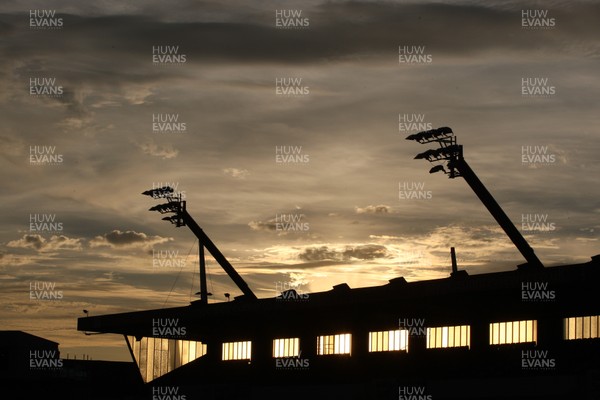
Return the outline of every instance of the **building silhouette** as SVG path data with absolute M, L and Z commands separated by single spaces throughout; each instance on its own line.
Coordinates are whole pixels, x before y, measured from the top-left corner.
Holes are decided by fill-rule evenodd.
M 413 282 L 398 277 L 381 286 L 354 288 L 342 283 L 325 292 L 302 293 L 289 289 L 272 298 L 259 299 L 187 211 L 185 201 L 169 187 L 148 190 L 142 194 L 168 201 L 150 209 L 170 216 L 163 218 L 179 227 L 187 225 L 199 240 L 200 299 L 187 306 L 81 318 L 77 321 L 79 331 L 122 334 L 149 393 L 207 399 L 326 398 L 363 399 L 565 399 L 600 399 L 600 302 L 597 295 L 600 278 L 600 255 L 595 255 L 586 263 L 545 267 L 535 253 L 464 159 L 463 150 L 450 128 L 444 127 L 412 135 L 407 138 L 422 143 L 437 143 L 441 148 L 420 153 L 416 158 L 438 163 L 429 172 L 444 172 L 451 178 L 463 177 L 527 261 L 509 271 L 471 275 L 459 268 L 452 248 L 452 273 L 447 278 Z M 204 267 L 204 249 L 208 250 L 243 293 L 232 301 L 209 304 Z
M 3 398 L 14 400 L 25 399 L 59 399 L 63 400 L 76 399 L 92 399 L 96 400 L 123 399 L 137 400 L 147 398 L 137 368 L 133 362 L 124 362 L 66 359 L 60 357 L 59 343 L 21 331 L 0 331 L 0 386 Z

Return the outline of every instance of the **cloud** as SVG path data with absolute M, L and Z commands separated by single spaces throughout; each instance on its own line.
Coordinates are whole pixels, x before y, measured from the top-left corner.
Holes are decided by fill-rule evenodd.
M 379 205 L 375 206 L 373 205 L 369 205 L 363 208 L 359 207 L 355 207 L 355 212 L 358 214 L 386 214 L 390 212 L 391 212 L 391 207 L 386 205 Z
M 387 235 L 369 235 L 369 239 L 386 240 L 396 240 L 401 239 L 403 238 L 399 236 Z
M 172 144 L 168 144 L 164 146 L 158 146 L 155 142 L 151 141 L 138 145 L 145 155 L 146 154 L 153 156 L 160 157 L 164 159 L 168 159 L 177 157 L 179 151 L 173 148 Z
M 315 261 L 341 261 L 362 260 L 371 260 L 381 258 L 385 258 L 389 256 L 386 246 L 374 244 L 364 244 L 366 245 L 348 246 L 343 250 L 337 250 L 331 249 L 327 246 L 316 247 L 308 248 L 302 251 L 298 256 L 301 260 L 310 262 Z
M 305 219 L 305 214 L 296 212 L 303 209 L 301 207 L 296 205 L 293 212 L 277 214 L 276 217 L 265 221 L 254 220 L 248 223 L 248 226 L 254 231 L 263 231 L 270 232 L 277 231 L 279 236 L 284 236 L 292 233 L 296 234 L 302 232 L 307 233 L 310 229 L 309 224 Z
M 109 233 L 96 237 L 90 241 L 90 247 L 97 247 L 105 246 L 114 247 L 142 247 L 144 248 L 152 246 L 156 244 L 164 243 L 172 240 L 172 238 L 166 238 L 159 236 L 149 236 L 144 233 L 140 233 L 133 231 L 127 231 L 123 232 L 119 230 L 114 230 Z
M 385 246 L 372 244 L 369 244 L 346 248 L 342 254 L 344 260 L 349 260 L 353 259 L 362 260 L 371 260 L 379 258 L 384 258 L 388 257 L 388 252 Z
M 30 235 L 24 235 L 21 239 L 10 241 L 7 245 L 8 247 L 19 248 L 31 248 L 39 250 L 43 247 L 45 240 L 41 235 L 35 234 Z
M 0 154 L 7 156 L 12 156 L 19 155 L 23 154 L 26 147 L 21 138 L 17 137 L 4 136 L 0 136 Z
M 350 57 L 354 55 L 391 54 L 397 51 L 400 44 L 423 44 L 435 55 L 456 55 L 486 52 L 495 48 L 505 50 L 530 51 L 532 47 L 542 50 L 561 45 L 576 37 L 578 43 L 590 43 L 592 54 L 598 51 L 593 42 L 596 36 L 593 17 L 597 14 L 598 4 L 578 5 L 587 12 L 581 14 L 575 23 L 559 5 L 549 12 L 557 19 L 558 29 L 540 41 L 538 36 L 520 32 L 521 8 L 503 9 L 491 5 L 455 4 L 394 4 L 390 2 L 327 2 L 303 10 L 311 20 L 311 28 L 300 31 L 281 30 L 275 27 L 274 10 L 249 15 L 229 9 L 226 17 L 213 21 L 164 21 L 161 15 L 145 16 L 105 16 L 101 17 L 73 16 L 67 19 L 63 32 L 72 32 L 73 36 L 61 41 L 65 53 L 88 59 L 92 53 L 118 52 L 119 56 L 103 62 L 106 68 L 118 66 L 114 74 L 108 75 L 101 69 L 86 68 L 83 72 L 91 78 L 113 81 L 131 74 L 130 79 L 144 80 L 144 74 L 158 76 L 165 71 L 144 72 L 136 75 L 132 70 L 141 66 L 132 58 L 150 60 L 152 46 L 161 43 L 172 43 L 180 46 L 181 51 L 189 56 L 189 63 L 227 61 L 252 63 L 273 62 L 301 63 Z M 56 39 L 56 35 L 35 35 L 40 47 L 22 46 L 21 40 L 11 40 L 7 46 L 7 53 L 12 56 L 45 56 Z M 31 32 L 19 29 L 22 19 L 6 17 L 8 37 L 31 40 Z M 446 30 L 442 35 L 437 27 L 451 23 L 461 29 Z M 503 35 L 498 33 L 516 27 L 515 35 Z M 88 46 L 81 46 L 80 37 L 85 37 Z M 181 71 L 169 70 L 171 75 Z
M 298 255 L 298 259 L 299 258 L 304 261 L 320 261 L 329 260 L 333 261 L 339 259 L 339 253 L 334 250 L 330 250 L 327 246 L 322 246 L 320 247 L 315 247 L 306 249 Z
M 265 222 L 261 221 L 252 221 L 248 223 L 248 226 L 254 231 L 275 231 L 276 229 L 276 223 L 275 219 L 271 219 Z
M 223 169 L 223 173 L 237 179 L 244 179 L 249 175 L 249 171 L 245 169 L 231 168 L 225 168 L 227 169 Z
M 46 239 L 42 236 L 38 234 L 25 234 L 22 238 L 8 242 L 6 246 L 14 248 L 27 248 L 34 249 L 41 252 L 44 252 L 56 250 L 80 250 L 82 247 L 81 239 L 70 238 L 64 235 L 54 235 L 49 238 L 51 239 Z

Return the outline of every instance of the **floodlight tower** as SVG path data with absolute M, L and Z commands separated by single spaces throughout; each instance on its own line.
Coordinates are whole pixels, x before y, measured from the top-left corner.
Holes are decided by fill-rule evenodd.
M 543 268 L 543 265 L 525 239 L 470 167 L 463 157 L 463 147 L 457 143 L 457 139 L 450 127 L 441 127 L 436 129 L 421 132 L 407 136 L 406 140 L 414 140 L 422 144 L 436 142 L 440 147 L 436 149 L 428 150 L 417 155 L 414 159 L 425 159 L 431 163 L 441 162 L 430 169 L 430 173 L 442 171 L 448 175 L 450 179 L 462 176 L 518 249 L 526 260 L 528 268 Z
M 207 304 L 209 294 L 207 289 L 204 251 L 205 247 L 248 299 L 258 299 L 247 284 L 216 246 L 186 210 L 186 201 L 182 199 L 182 195 L 175 193 L 173 187 L 163 186 L 165 187 L 148 190 L 142 193 L 155 199 L 166 199 L 167 203 L 157 205 L 149 209 L 149 211 L 157 211 L 163 214 L 170 213 L 174 215 L 167 216 L 161 219 L 171 222 L 177 226 L 175 227 L 188 226 L 198 239 L 199 243 L 200 300 L 202 304 Z

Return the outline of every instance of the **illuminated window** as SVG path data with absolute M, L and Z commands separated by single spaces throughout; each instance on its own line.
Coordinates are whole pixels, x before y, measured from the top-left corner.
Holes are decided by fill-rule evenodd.
M 426 342 L 426 348 L 440 348 L 463 347 L 470 347 L 470 325 L 461 325 L 463 326 L 458 326 L 436 327 L 428 328 L 426 333 L 427 337 Z
M 351 348 L 351 334 L 338 334 L 334 335 L 317 336 L 317 355 L 343 354 L 350 354 Z
M 226 361 L 231 360 L 251 360 L 251 341 L 242 341 L 240 342 L 227 342 L 222 344 L 222 360 Z
M 397 351 L 406 350 L 408 349 L 408 330 L 391 330 L 387 331 L 369 332 L 369 352 Z
M 299 338 L 285 338 L 283 339 L 277 339 L 273 340 L 273 357 L 277 358 L 288 357 L 299 357 Z
M 564 339 L 570 340 L 581 339 L 600 338 L 600 316 L 584 316 L 580 317 L 572 317 L 564 319 Z
M 140 371 L 142 378 L 145 383 L 149 382 L 165 374 L 206 354 L 206 344 L 196 341 L 181 340 L 149 337 L 144 337 L 137 341 L 134 336 L 126 336 L 127 342 Z
M 489 328 L 490 344 L 494 345 L 509 344 L 533 342 L 537 342 L 537 320 L 525 320 L 521 321 L 515 321 L 491 323 Z

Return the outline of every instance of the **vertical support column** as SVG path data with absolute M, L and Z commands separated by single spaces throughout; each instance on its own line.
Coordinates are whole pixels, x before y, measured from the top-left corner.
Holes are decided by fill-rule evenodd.
M 212 336 L 205 338 L 206 342 L 202 343 L 207 345 L 207 351 L 204 357 L 207 359 L 207 363 L 212 363 L 210 364 L 217 365 L 221 362 L 222 356 L 222 343 L 223 342 Z
M 563 317 L 554 316 L 548 313 L 538 318 L 537 330 L 538 340 L 538 346 L 543 349 L 556 348 L 563 340 L 564 330 Z
M 200 299 L 202 304 L 208 304 L 208 295 L 206 277 L 205 259 L 204 248 L 204 244 L 199 240 L 199 267 L 200 287 L 200 291 L 201 295 Z
M 309 360 L 309 364 L 313 367 L 315 366 L 317 357 L 317 335 L 312 330 L 307 332 L 301 332 L 299 336 L 300 340 L 300 344 L 301 358 Z
M 254 366 L 256 368 L 266 371 L 273 371 L 275 368 L 275 362 L 273 356 L 273 338 L 261 329 L 252 338 L 252 356 L 251 362 Z
M 409 329 L 408 346 L 408 352 L 413 355 L 417 354 L 417 358 L 421 354 L 425 352 L 427 348 L 427 342 L 426 327 L 423 326 L 416 329 Z
M 458 270 L 457 267 L 456 255 L 454 247 L 451 247 L 451 254 L 452 270 L 452 274 L 456 274 Z
M 490 344 L 489 331 L 489 323 L 484 320 L 478 319 L 472 321 L 470 330 L 471 334 L 470 343 L 470 349 L 476 352 L 480 351 L 484 351 L 489 348 Z
M 363 328 L 360 328 L 365 325 L 361 325 L 361 327 L 355 326 L 355 329 L 352 330 L 351 355 L 354 359 L 359 360 L 359 361 L 365 359 L 369 351 L 369 332 Z
M 188 212 L 184 209 L 182 212 L 182 219 L 191 231 L 195 234 L 199 241 L 209 252 L 244 294 L 249 299 L 256 300 L 257 298 L 247 284 L 212 241 L 204 232 Z

